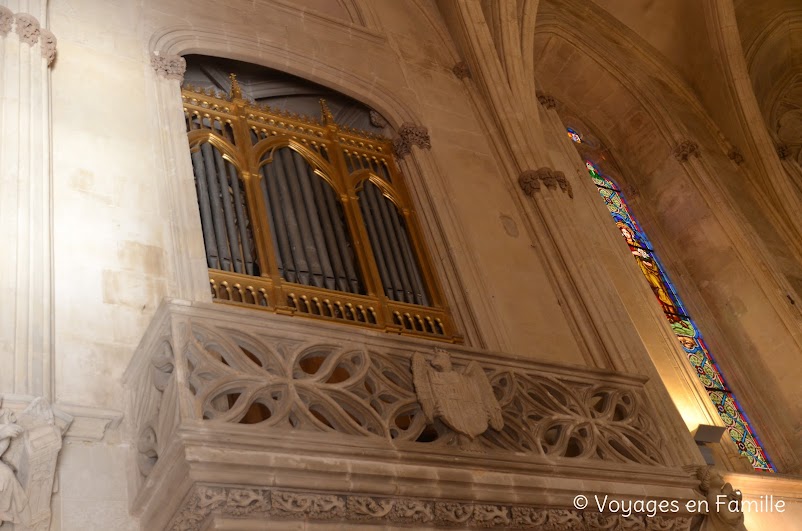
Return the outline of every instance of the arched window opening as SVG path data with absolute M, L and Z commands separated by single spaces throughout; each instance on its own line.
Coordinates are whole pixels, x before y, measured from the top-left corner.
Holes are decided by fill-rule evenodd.
M 392 158 L 392 143 L 380 135 L 340 124 L 324 100 L 318 98 L 319 119 L 275 109 L 245 96 L 235 76 L 231 75 L 228 95 L 215 88 L 193 88 L 190 75 L 182 93 L 211 288 L 214 300 L 274 311 L 361 325 L 388 331 L 451 341 L 460 340 L 446 311 L 398 168 Z M 299 81 L 283 77 L 278 85 L 256 80 L 257 71 L 252 65 L 245 71 L 254 79 L 250 86 L 270 99 L 292 87 L 292 106 L 306 108 L 320 87 L 291 85 Z M 358 123 L 368 115 L 349 100 L 337 107 L 345 122 Z M 213 63 L 203 63 L 198 71 L 210 81 L 220 76 Z
M 771 472 L 775 470 L 741 406 L 731 390 L 708 348 L 696 324 L 689 315 L 657 256 L 650 241 L 632 213 L 624 195 L 614 181 L 602 173 L 592 161 L 587 160 L 586 165 L 592 180 L 605 203 L 613 219 L 627 243 L 633 256 L 654 294 L 697 375 L 718 412 L 726 428 L 728 434 L 735 444 L 740 454 L 748 458 L 755 470 Z M 581 141 L 580 135 L 568 128 L 569 137 L 577 143 Z

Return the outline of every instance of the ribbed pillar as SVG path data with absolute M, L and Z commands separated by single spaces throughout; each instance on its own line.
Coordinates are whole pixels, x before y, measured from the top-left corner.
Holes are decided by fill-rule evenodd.
M 0 393 L 7 394 L 43 396 L 49 400 L 53 399 L 52 335 L 52 254 L 50 110 L 50 67 L 55 59 L 56 39 L 46 27 L 47 0 L 0 0 L 0 230 L 3 246 L 0 256 L 0 283 L 3 300 L 0 311 Z
M 181 85 L 186 67 L 186 61 L 180 56 L 155 52 L 149 57 L 154 74 L 151 78 L 152 96 L 157 112 L 157 126 L 160 139 L 160 154 L 165 176 L 160 180 L 161 186 L 160 195 L 164 197 L 171 216 L 169 231 L 170 278 L 167 296 L 175 298 L 198 301 L 211 302 L 208 272 L 192 164 L 187 146 L 186 126 L 182 109 Z

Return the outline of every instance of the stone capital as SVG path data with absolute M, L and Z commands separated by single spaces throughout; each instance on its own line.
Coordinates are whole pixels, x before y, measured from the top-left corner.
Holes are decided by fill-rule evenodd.
M 399 127 L 398 134 L 393 140 L 393 145 L 395 154 L 398 158 L 402 158 L 411 153 L 412 146 L 416 146 L 422 149 L 431 149 L 431 143 L 429 133 L 426 127 L 416 125 L 410 122 L 405 122 Z
M 163 77 L 167 79 L 175 79 L 180 82 L 183 81 L 183 77 L 186 70 L 186 62 L 184 58 L 178 55 L 163 55 L 158 52 L 153 52 L 151 56 L 151 65 L 159 77 Z
M 11 30 L 13 24 L 14 18 L 13 12 L 6 7 L 0 5 L 0 36 L 6 36 Z
M 18 34 L 20 41 L 32 46 L 36 44 L 39 40 L 40 34 L 40 25 L 38 20 L 32 15 L 25 13 L 18 13 L 14 15 L 14 19 L 16 27 L 16 33 Z
M 526 195 L 531 197 L 536 192 L 541 190 L 541 184 L 551 190 L 556 190 L 558 186 L 562 192 L 567 193 L 570 198 L 573 198 L 573 193 L 571 185 L 568 181 L 563 172 L 554 170 L 547 167 L 543 167 L 536 170 L 527 170 L 521 173 L 518 179 L 519 184 Z

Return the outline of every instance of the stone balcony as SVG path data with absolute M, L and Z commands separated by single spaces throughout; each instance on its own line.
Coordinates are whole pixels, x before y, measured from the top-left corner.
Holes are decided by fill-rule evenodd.
M 654 518 L 599 514 L 593 494 L 624 500 L 678 500 L 680 505 L 696 497 L 697 481 L 684 471 L 669 447 L 671 438 L 655 414 L 642 377 L 586 368 L 542 363 L 453 345 L 446 346 L 456 374 L 478 364 L 488 379 L 503 418 L 503 428 L 469 439 L 437 418 L 430 420 L 421 408 L 410 366 L 415 352 L 431 360 L 439 343 L 223 305 L 168 301 L 158 310 L 126 373 L 128 422 L 132 444 L 130 487 L 132 511 L 141 518 L 142 529 L 381 529 L 404 528 L 641 529 L 686 530 L 691 522 L 687 512 Z M 575 511 L 572 500 L 580 493 L 592 499 L 586 511 Z

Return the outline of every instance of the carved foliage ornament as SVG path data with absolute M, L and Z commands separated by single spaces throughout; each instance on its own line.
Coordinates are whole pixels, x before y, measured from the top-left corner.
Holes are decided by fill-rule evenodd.
M 356 521 L 434 527 L 456 527 L 515 529 L 564 530 L 583 529 L 589 531 L 619 531 L 632 530 L 655 531 L 686 531 L 690 529 L 691 519 L 686 517 L 666 518 L 655 516 L 602 514 L 584 511 L 462 502 L 443 502 L 412 498 L 396 498 L 359 495 L 330 494 L 247 488 L 228 488 L 213 486 L 198 486 L 190 495 L 187 503 L 173 520 L 168 528 L 174 531 L 187 531 L 201 529 L 209 516 L 213 514 L 238 518 L 242 517 L 303 520 Z
M 556 109 L 557 103 L 555 98 L 548 94 L 542 93 L 538 93 L 537 98 L 540 104 L 547 110 Z
M 691 155 L 698 157 L 700 153 L 699 147 L 697 143 L 689 140 L 684 140 L 675 147 L 672 153 L 675 159 L 680 162 L 686 162 Z
M 393 145 L 396 157 L 402 158 L 411 153 L 412 146 L 416 146 L 422 149 L 431 149 L 431 143 L 428 131 L 426 127 L 416 125 L 410 122 L 405 122 L 400 126 L 397 137 L 393 139 Z
M 11 30 L 13 23 L 14 17 L 13 12 L 4 6 L 0 6 L 0 36 L 6 36 Z
M 40 25 L 38 21 L 34 16 L 24 13 L 17 13 L 15 16 L 16 32 L 19 36 L 20 41 L 28 44 L 32 46 L 38 42 L 40 33 Z
M 55 58 L 57 41 L 55 35 L 50 31 L 44 28 L 40 29 L 40 38 L 41 54 L 44 59 L 46 59 L 48 65 L 51 65 Z
M 414 353 L 412 361 L 413 380 L 418 400 L 428 421 L 433 423 L 436 417 L 457 433 L 464 435 L 472 440 L 486 431 L 489 426 L 498 431 L 502 429 L 504 425 L 501 409 L 486 375 L 477 362 L 472 361 L 462 373 L 453 369 L 449 354 L 438 348 L 430 365 L 420 353 Z
M 48 66 L 52 64 L 56 54 L 56 39 L 53 33 L 46 29 L 41 27 L 40 23 L 36 17 L 26 13 L 14 13 L 6 7 L 0 5 L 0 37 L 6 37 L 11 31 L 13 26 L 20 42 L 33 46 L 38 42 L 41 44 L 41 56 L 47 60 Z
M 457 78 L 461 80 L 464 79 L 471 79 L 471 74 L 470 69 L 466 62 L 462 61 L 456 63 L 452 70 L 452 71 Z
M 176 55 L 162 55 L 158 52 L 154 52 L 151 56 L 151 64 L 158 76 L 182 81 L 186 68 L 186 62 L 183 57 Z
M 728 158 L 734 162 L 735 164 L 740 165 L 745 161 L 744 157 L 740 150 L 736 147 L 732 147 L 728 152 Z
M 536 192 L 541 190 L 541 183 L 551 190 L 555 190 L 558 186 L 562 191 L 567 193 L 570 198 L 573 198 L 573 193 L 571 185 L 568 181 L 563 172 L 553 170 L 550 168 L 544 167 L 537 170 L 529 170 L 525 171 L 520 175 L 518 180 L 519 184 L 526 195 L 531 197 Z

